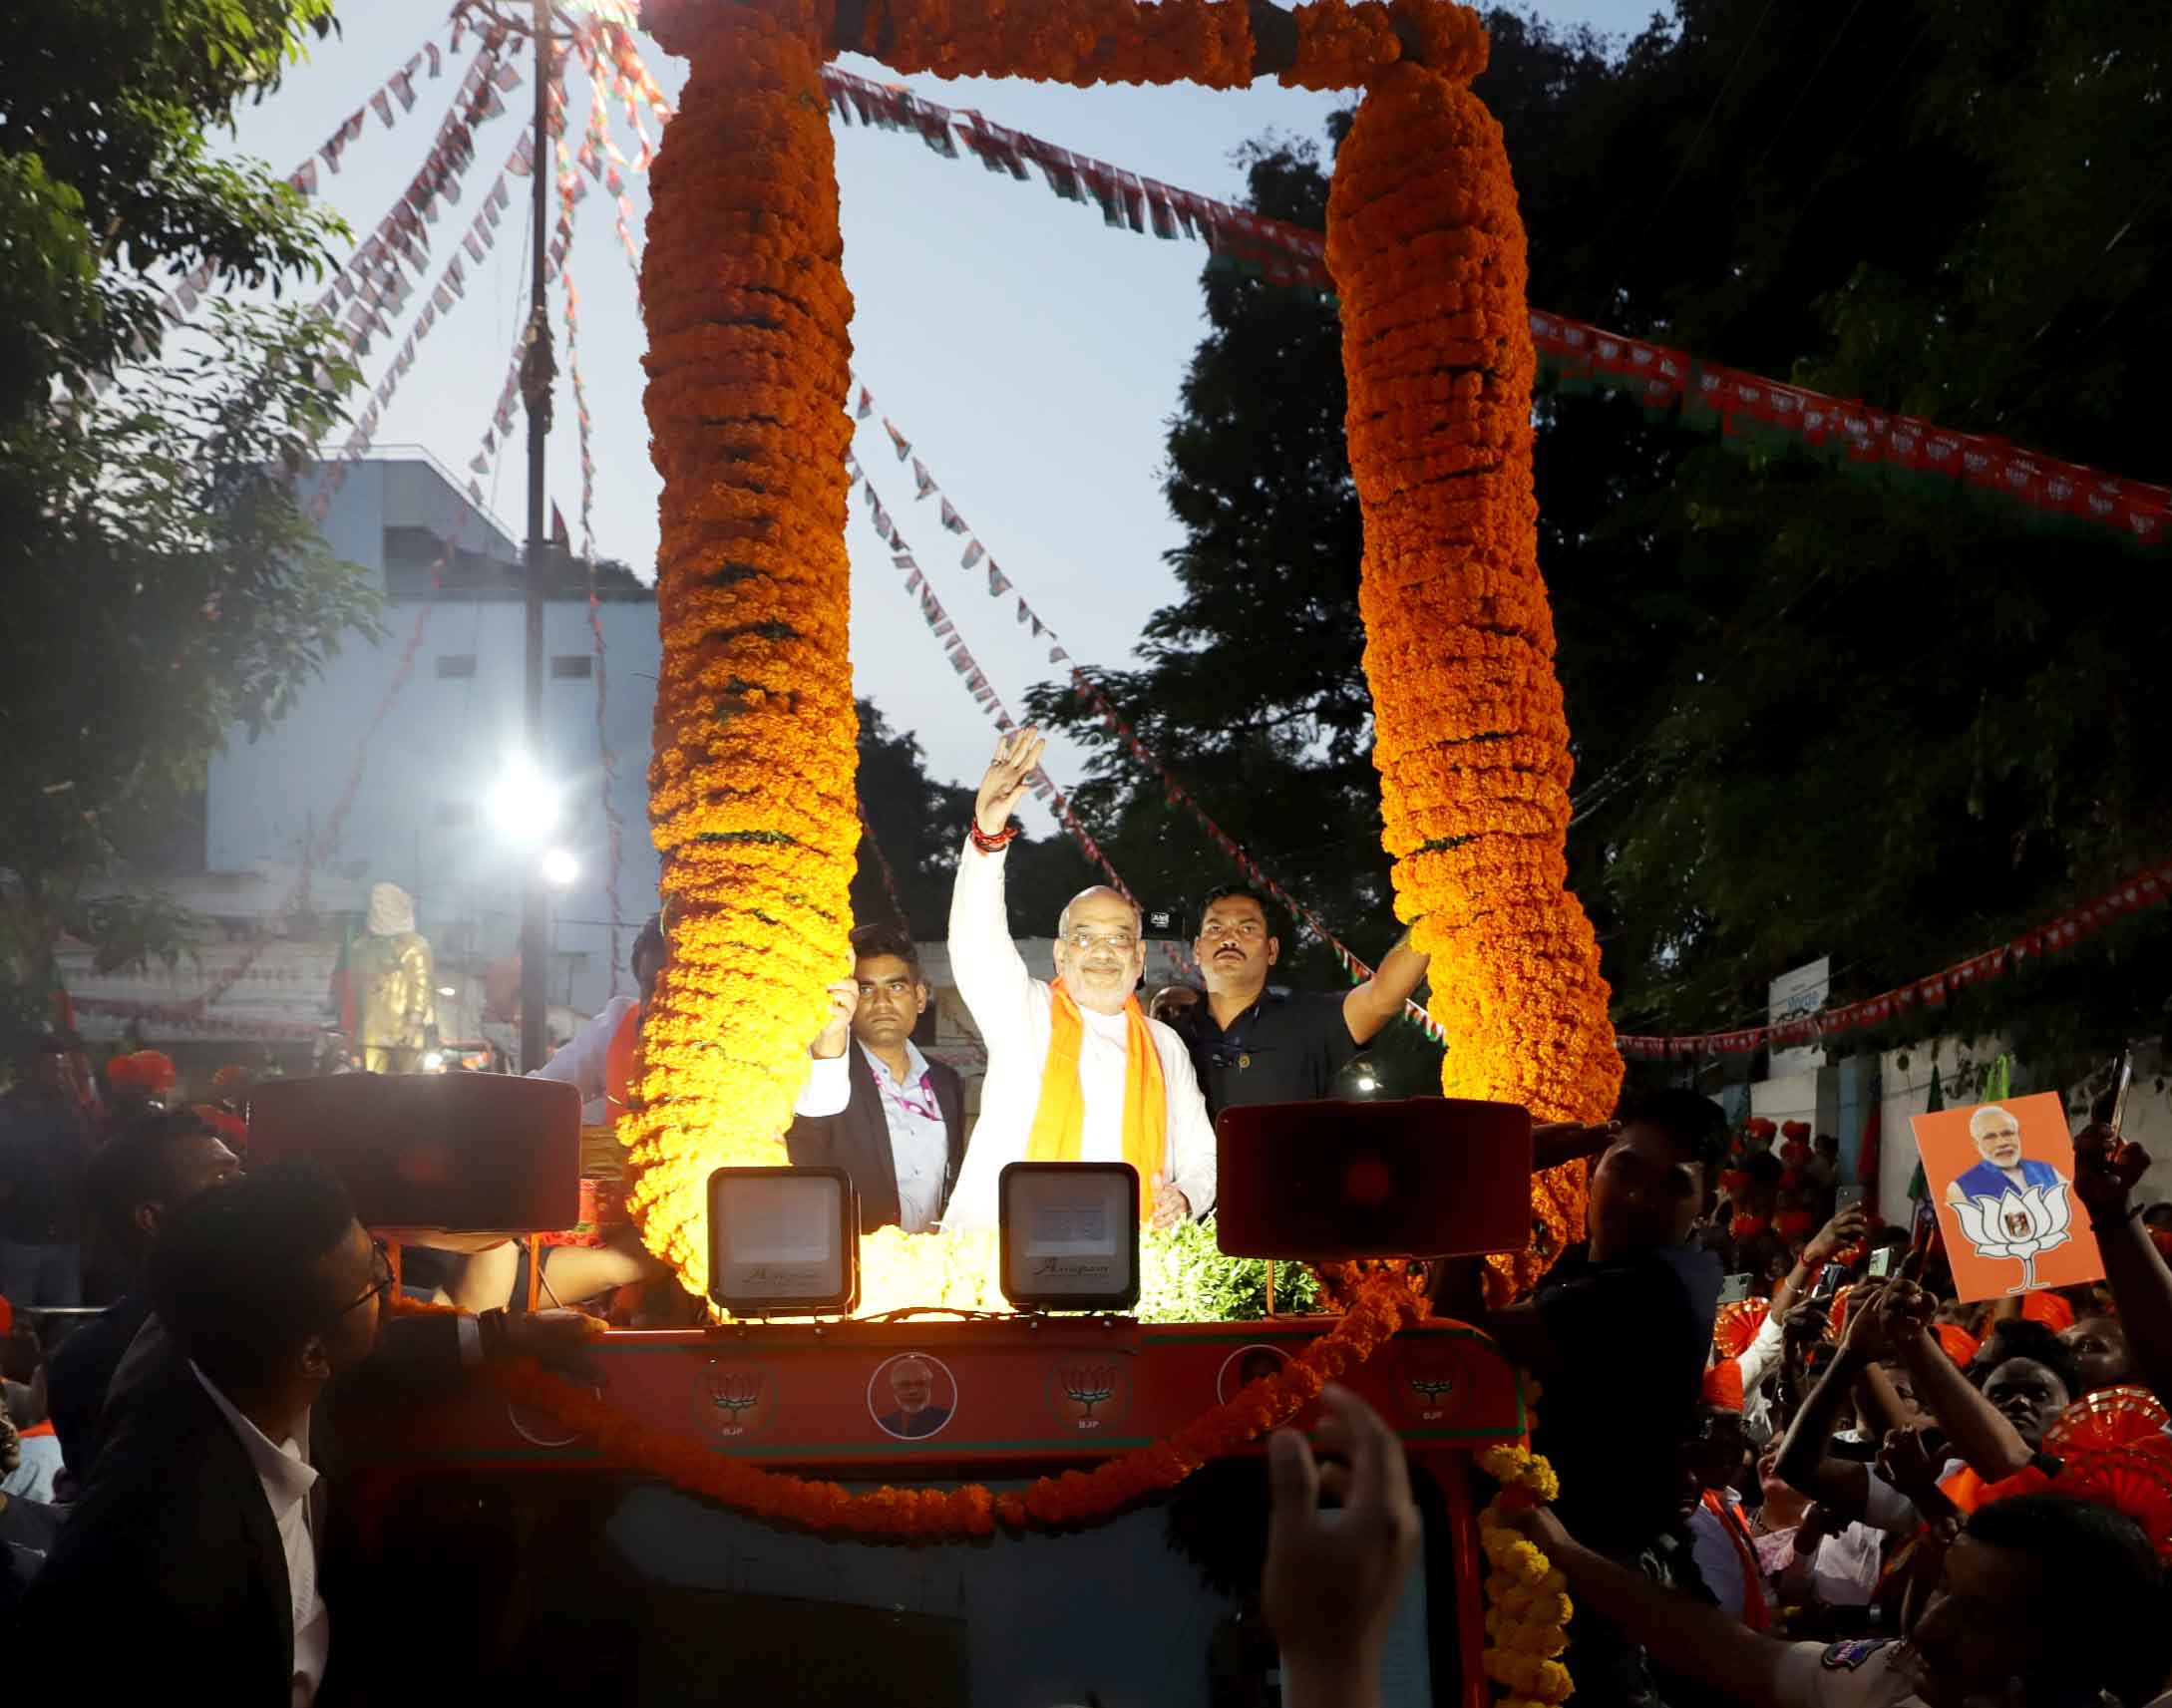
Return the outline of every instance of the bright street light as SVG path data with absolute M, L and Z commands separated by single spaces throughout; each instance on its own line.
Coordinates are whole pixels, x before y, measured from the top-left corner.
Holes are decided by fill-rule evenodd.
M 541 874 L 545 882 L 560 888 L 570 885 L 578 876 L 578 865 L 573 855 L 563 849 L 551 849 L 543 855 L 540 867 Z
M 489 807 L 493 819 L 501 831 L 523 843 L 539 841 L 556 825 L 559 809 L 558 792 L 527 755 L 516 755 L 508 762 L 490 794 Z

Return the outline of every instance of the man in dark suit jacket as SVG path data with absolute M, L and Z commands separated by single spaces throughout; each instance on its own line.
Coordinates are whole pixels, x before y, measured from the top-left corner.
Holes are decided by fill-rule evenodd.
M 793 1165 L 843 1167 L 851 1176 L 859 1197 L 863 1232 L 898 1224 L 912 1232 L 927 1231 L 940 1219 L 956 1181 L 965 1145 L 962 1081 L 954 1069 L 924 1059 L 910 1036 L 931 995 L 910 937 L 898 927 L 877 924 L 854 930 L 856 1004 L 838 1017 L 813 1046 L 814 1068 L 786 1142 Z
M 356 1220 L 343 1188 L 316 1164 L 286 1162 L 197 1197 L 169 1219 L 152 1256 L 148 1289 L 155 1310 L 109 1396 L 99 1455 L 81 1501 L 21 1607 L 55 1688 L 122 1702 L 172 1693 L 176 1656 L 185 1656 L 190 1693 L 224 1703 L 280 1708 L 314 1701 L 330 1656 L 330 1615 L 318 1586 L 330 1511 L 317 1465 L 325 1431 L 319 1400 L 371 1358 L 392 1278 L 383 1254 Z M 473 1328 L 451 1315 L 413 1321 L 409 1366 L 456 1371 Z

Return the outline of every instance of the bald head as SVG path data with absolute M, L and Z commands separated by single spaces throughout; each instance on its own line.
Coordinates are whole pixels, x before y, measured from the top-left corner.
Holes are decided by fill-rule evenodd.
M 1096 886 L 1076 894 L 1059 915 L 1055 959 L 1064 987 L 1081 1008 L 1107 1014 L 1122 1013 L 1144 971 L 1143 919 L 1139 908 L 1122 893 L 1108 886 Z
M 1059 939 L 1069 938 L 1074 912 L 1085 903 L 1100 901 L 1110 903 L 1124 912 L 1131 920 L 1135 934 L 1143 934 L 1143 912 L 1119 891 L 1107 885 L 1096 885 L 1081 891 L 1068 902 L 1059 915 L 1057 934 Z

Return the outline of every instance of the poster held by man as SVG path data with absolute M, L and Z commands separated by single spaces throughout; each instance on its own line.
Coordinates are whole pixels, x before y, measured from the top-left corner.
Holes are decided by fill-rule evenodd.
M 2063 1102 L 2056 1094 L 2042 1093 L 1911 1117 L 1960 1299 L 1969 1302 L 2100 1280 L 2104 1272 L 2087 1213 L 2072 1192 L 2073 1148 Z

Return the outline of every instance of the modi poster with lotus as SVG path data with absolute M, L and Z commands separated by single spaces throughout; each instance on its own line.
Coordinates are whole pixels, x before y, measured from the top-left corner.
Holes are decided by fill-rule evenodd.
M 2056 1094 L 2044 1093 L 1911 1117 L 1960 1300 L 1972 1302 L 2100 1280 L 2105 1274 L 2088 1218 L 2073 1192 L 2073 1148 L 2063 1102 Z

